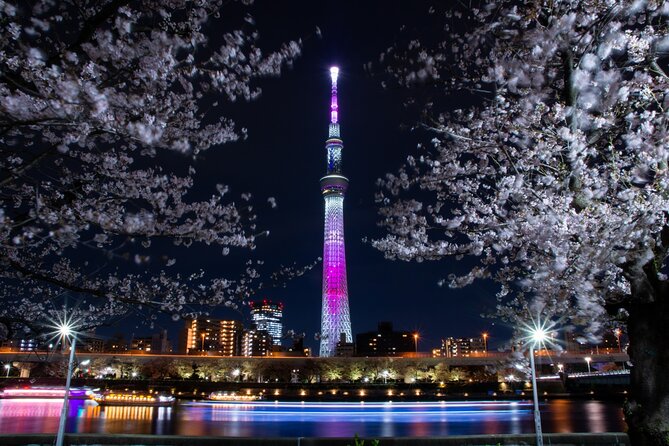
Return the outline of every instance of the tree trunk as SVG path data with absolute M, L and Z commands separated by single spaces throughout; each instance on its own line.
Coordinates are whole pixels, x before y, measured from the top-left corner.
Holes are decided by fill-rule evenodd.
M 654 302 L 633 304 L 629 307 L 628 330 L 630 344 L 628 352 L 633 365 L 631 372 L 631 397 L 626 406 L 626 415 L 630 438 L 634 446 L 669 446 L 669 297 L 665 292 L 656 294 Z

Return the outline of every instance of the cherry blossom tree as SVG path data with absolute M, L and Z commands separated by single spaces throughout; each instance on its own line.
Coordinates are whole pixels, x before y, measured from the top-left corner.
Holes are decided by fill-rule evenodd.
M 0 1 L 0 278 L 0 324 L 10 332 L 20 326 L 39 329 L 39 325 L 62 309 L 64 295 L 76 296 L 77 308 L 70 308 L 68 316 L 90 327 L 139 308 L 163 311 L 178 317 L 194 311 L 194 305 L 237 305 L 236 300 L 251 293 L 261 282 L 257 260 L 249 262 L 227 278 L 212 278 L 200 271 L 185 275 L 170 272 L 176 258 L 151 259 L 152 265 L 162 261 L 162 268 L 129 273 L 117 263 L 147 263 L 146 247 L 168 240 L 183 248 L 195 243 L 212 246 L 224 256 L 232 249 L 254 249 L 257 234 L 255 209 L 248 195 L 231 199 L 224 184 L 200 202 L 187 198 L 195 183 L 195 163 L 209 148 L 243 138 L 246 132 L 225 115 L 236 100 L 253 100 L 260 95 L 257 78 L 276 76 L 300 54 L 301 43 L 292 40 L 269 52 L 261 51 L 251 15 L 243 15 L 247 4 L 230 4 L 221 0 L 72 0 Z M 299 268 L 282 269 L 274 279 L 301 273 Z M 171 155 L 180 157 L 181 171 L 163 160 Z M 230 8 L 241 14 L 238 21 L 225 15 Z
M 435 42 L 435 33 L 390 48 L 382 55 L 394 83 L 404 87 L 418 86 L 422 96 L 429 98 L 420 126 L 431 141 L 417 150 L 399 171 L 380 180 L 381 224 L 388 232 L 373 244 L 390 258 L 416 261 L 463 258 L 473 266 L 465 275 L 449 277 L 450 286 L 461 287 L 481 278 L 499 282 L 499 312 L 510 319 L 531 315 L 581 326 L 589 338 L 599 337 L 613 318 L 626 324 L 630 343 L 632 392 L 627 419 L 633 444 L 669 444 L 669 338 L 664 331 L 669 325 L 669 291 L 665 266 L 669 245 L 669 190 L 668 159 L 669 78 L 667 74 L 669 4 L 663 1 L 563 0 L 481 2 L 446 12 L 430 9 L 442 37 Z M 448 106 L 455 101 L 468 106 L 455 110 Z

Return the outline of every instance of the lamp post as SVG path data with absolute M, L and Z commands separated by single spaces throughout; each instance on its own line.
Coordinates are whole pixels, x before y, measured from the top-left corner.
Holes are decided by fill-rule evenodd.
M 414 341 L 415 352 L 417 355 L 417 344 L 419 336 L 418 333 L 414 333 L 413 335 Z
M 487 343 L 488 333 L 484 332 L 482 335 L 484 342 L 484 356 L 487 356 Z
M 614 331 L 614 333 L 616 337 L 619 349 L 619 352 L 622 352 L 621 343 L 621 332 L 620 328 L 616 328 Z
M 55 446 L 62 446 L 64 441 L 65 425 L 67 416 L 69 397 L 75 352 L 76 342 L 76 337 L 73 327 L 66 320 L 58 326 L 58 332 L 63 341 L 70 340 L 70 352 L 68 366 L 63 404 L 61 411 Z
M 532 332 L 529 352 L 530 358 L 531 378 L 532 382 L 533 396 L 534 414 L 535 430 L 537 442 L 537 446 L 543 446 L 543 440 L 541 424 L 541 420 L 539 408 L 537 383 L 536 379 L 535 360 L 534 355 L 537 344 L 540 346 L 546 339 L 546 333 L 543 328 L 535 328 Z
M 11 369 L 11 365 L 9 364 L 5 364 L 4 367 L 7 371 L 6 378 L 9 378 L 9 374 Z
M 389 374 L 388 370 L 384 370 L 382 373 L 382 375 L 384 379 L 384 384 L 387 384 L 387 379 Z
M 585 357 L 584 359 L 587 365 L 588 373 L 589 375 L 591 372 L 591 370 L 590 363 L 592 359 L 592 358 L 588 356 L 589 357 Z
M 205 333 L 202 333 L 201 335 L 202 341 L 201 345 L 201 349 L 204 355 L 205 349 Z

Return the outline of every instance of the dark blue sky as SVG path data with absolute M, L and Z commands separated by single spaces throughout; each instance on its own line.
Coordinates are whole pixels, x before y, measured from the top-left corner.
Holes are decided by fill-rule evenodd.
M 239 103 L 226 110 L 250 134 L 246 141 L 212 149 L 196 163 L 198 188 L 210 194 L 216 182 L 229 184 L 233 195 L 248 191 L 262 210 L 259 225 L 271 231 L 271 237 L 261 240 L 253 257 L 263 259 L 270 265 L 294 263 L 305 264 L 322 255 L 323 229 L 323 203 L 318 182 L 325 172 L 325 147 L 329 114 L 329 66 L 340 66 L 339 97 L 341 130 L 344 143 L 343 169 L 350 182 L 344 210 L 350 305 L 353 334 L 374 330 L 378 321 L 392 321 L 396 329 L 416 330 L 421 333 L 420 349 L 425 351 L 438 345 L 441 338 L 449 336 L 463 337 L 478 336 L 483 330 L 491 333 L 490 343 L 493 347 L 507 336 L 507 330 L 497 328 L 490 319 L 482 319 L 479 314 L 492 311 L 495 303 L 493 286 L 481 282 L 462 290 L 451 290 L 436 283 L 451 272 L 462 272 L 466 266 L 452 260 L 419 264 L 389 261 L 362 240 L 380 235 L 374 197 L 376 180 L 387 172 L 396 170 L 420 140 L 405 128 L 417 119 L 402 111 L 402 97 L 407 91 L 383 90 L 379 79 L 369 76 L 362 67 L 366 62 L 378 60 L 379 54 L 401 35 L 402 25 L 410 30 L 423 25 L 428 6 L 424 2 L 355 1 L 323 2 L 304 1 L 288 2 L 258 1 L 250 10 L 260 32 L 259 46 L 270 49 L 282 41 L 301 38 L 304 42 L 303 56 L 279 78 L 262 81 L 263 93 L 259 100 L 248 104 Z M 307 275 L 291 282 L 286 289 L 268 290 L 258 297 L 284 301 L 284 327 L 306 333 L 306 344 L 318 352 L 314 335 L 320 328 L 322 266 L 320 264 Z M 210 275 L 228 275 L 246 252 L 239 252 L 223 258 L 219 249 L 185 251 L 186 262 L 179 262 L 184 271 L 202 268 Z M 278 208 L 271 211 L 263 204 L 270 195 L 277 199 Z M 165 324 L 175 336 L 180 324 Z M 235 316 L 224 311 L 215 311 L 216 316 Z M 323 37 L 317 37 L 316 26 Z

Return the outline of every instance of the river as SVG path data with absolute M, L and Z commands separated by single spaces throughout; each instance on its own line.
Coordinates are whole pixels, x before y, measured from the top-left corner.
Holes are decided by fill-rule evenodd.
M 312 403 L 264 402 L 242 403 L 181 402 L 173 407 L 101 406 L 92 401 L 73 400 L 70 405 L 66 430 L 73 433 L 114 433 L 199 436 L 264 437 L 352 437 L 356 434 L 362 437 L 428 437 L 456 435 L 503 434 L 533 433 L 532 404 L 528 401 L 491 401 L 408 403 Z M 625 428 L 621 404 L 610 401 L 553 399 L 541 403 L 542 426 L 545 433 L 622 432 Z M 58 400 L 40 399 L 0 399 L 0 433 L 52 433 L 56 431 L 62 403 Z

